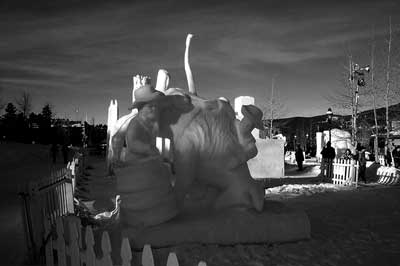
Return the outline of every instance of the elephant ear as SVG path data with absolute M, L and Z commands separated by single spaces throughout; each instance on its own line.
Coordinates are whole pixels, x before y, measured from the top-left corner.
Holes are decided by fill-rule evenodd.
M 241 109 L 241 111 L 244 117 L 245 118 L 251 122 L 253 128 L 257 128 L 258 129 L 263 130 L 264 128 L 262 120 L 263 114 L 261 110 L 257 107 L 253 105 L 243 105 Z

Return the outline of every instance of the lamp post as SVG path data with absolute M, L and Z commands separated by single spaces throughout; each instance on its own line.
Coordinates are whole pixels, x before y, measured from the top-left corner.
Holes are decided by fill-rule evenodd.
M 306 133 L 306 140 L 305 147 L 304 151 L 307 153 L 309 144 L 309 135 L 310 134 Z
M 333 114 L 331 107 L 330 109 L 329 107 L 327 113 L 326 111 L 327 116 L 327 120 L 329 125 L 329 142 L 331 142 L 331 125 Z
M 358 111 L 359 91 L 359 87 L 363 87 L 366 85 L 364 77 L 365 73 L 369 73 L 370 72 L 370 68 L 368 65 L 364 67 L 360 67 L 359 65 L 352 62 L 351 63 L 351 75 L 350 79 L 352 84 L 354 83 L 354 79 L 356 79 L 356 88 L 354 92 L 354 103 L 353 124 L 353 130 L 352 134 L 353 144 L 355 146 L 357 146 L 357 121 Z

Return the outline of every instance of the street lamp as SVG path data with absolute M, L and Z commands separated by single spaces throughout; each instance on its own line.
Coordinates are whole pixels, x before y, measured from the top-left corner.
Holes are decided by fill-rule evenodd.
M 359 91 L 359 87 L 363 87 L 366 85 L 365 78 L 364 80 L 365 73 L 369 73 L 371 69 L 369 65 L 365 66 L 366 67 L 361 67 L 357 64 L 351 62 L 351 80 L 353 83 L 355 78 L 356 80 L 356 88 L 354 94 L 354 99 L 355 105 L 354 103 L 353 124 L 353 128 L 352 137 L 354 146 L 358 145 L 357 144 L 357 120 L 358 113 Z
M 327 116 L 327 120 L 329 125 L 329 141 L 331 141 L 331 125 L 333 114 L 331 107 L 330 109 L 329 107 L 327 113 L 326 111 Z

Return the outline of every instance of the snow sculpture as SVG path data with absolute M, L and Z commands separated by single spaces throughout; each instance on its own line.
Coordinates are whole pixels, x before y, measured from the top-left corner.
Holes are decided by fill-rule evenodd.
M 107 154 L 107 167 L 109 170 L 109 172 L 111 172 L 112 166 L 112 159 L 114 156 L 114 151 L 111 144 L 112 137 L 114 133 L 114 128 L 117 122 L 118 118 L 118 104 L 117 100 L 111 100 L 108 110 L 107 125 L 107 147 L 108 145 Z
M 233 108 L 226 99 L 207 100 L 198 96 L 194 84 L 187 56 L 192 35 L 188 35 L 186 43 L 185 66 L 189 89 L 188 91 L 177 88 L 162 88 L 157 90 L 146 84 L 133 92 L 135 101 L 131 109 L 138 107 L 137 102 L 152 99 L 149 109 L 139 105 L 141 109 L 136 116 L 129 121 L 125 134 L 125 140 L 127 148 L 126 163 L 116 170 L 117 188 L 122 200 L 121 209 L 121 220 L 131 225 L 152 225 L 169 220 L 185 207 L 191 192 L 199 186 L 210 188 L 211 193 L 204 193 L 202 202 L 207 202 L 206 207 L 217 209 L 232 207 L 253 208 L 261 212 L 264 202 L 264 188 L 252 179 L 246 161 L 257 154 L 254 138 L 250 133 L 254 128 L 262 126 L 262 111 L 253 105 L 242 106 L 244 117 L 241 121 L 237 120 Z M 156 146 L 156 137 L 166 138 L 170 139 L 173 156 L 173 172 L 169 170 Z M 169 84 L 169 75 L 162 71 L 158 78 L 165 80 L 161 84 Z M 150 115 L 155 109 L 157 115 Z
M 124 146 L 125 142 L 125 138 L 127 127 L 132 119 L 136 116 L 137 112 L 136 108 L 132 109 L 130 113 L 121 117 L 118 120 L 118 107 L 116 99 L 115 103 L 111 102 L 109 109 L 108 135 L 109 143 L 108 141 L 109 152 L 107 160 L 108 164 L 108 173 L 111 175 L 115 173 L 113 169 L 115 165 L 125 161 L 125 150 Z M 135 96 L 134 92 L 140 87 L 144 85 L 150 85 L 151 81 L 150 77 L 137 74 L 133 77 L 132 104 L 135 100 Z M 160 69 L 158 75 L 156 89 L 160 91 L 165 91 L 169 83 L 169 75 L 166 70 Z
M 159 133 L 159 111 L 160 106 L 155 102 L 164 97 L 163 93 L 156 90 L 150 85 L 144 85 L 134 91 L 135 101 L 130 109 L 138 109 L 137 115 L 131 119 L 127 127 L 125 139 L 127 148 L 125 163 L 122 167 L 116 169 L 117 183 L 117 189 L 120 194 L 123 204 L 121 210 L 121 218 L 123 223 L 136 226 L 149 226 L 158 224 L 166 221 L 175 216 L 178 212 L 174 193 L 172 191 L 171 178 L 171 174 L 163 161 L 162 156 L 156 146 L 156 138 Z
M 331 130 L 331 142 L 332 146 L 336 151 L 337 157 L 341 156 L 345 151 L 346 149 L 350 149 L 354 155 L 355 151 L 355 147 L 351 144 L 351 134 L 347 131 L 335 128 Z M 324 140 L 323 138 L 325 145 L 329 140 L 329 131 L 324 131 L 323 133 L 324 135 Z

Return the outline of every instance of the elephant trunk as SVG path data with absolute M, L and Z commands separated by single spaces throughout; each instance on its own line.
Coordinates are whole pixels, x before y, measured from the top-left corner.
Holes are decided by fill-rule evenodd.
M 186 42 L 186 46 L 184 60 L 185 72 L 187 77 L 188 87 L 189 92 L 193 94 L 193 95 L 197 95 L 196 89 L 194 84 L 194 80 L 190 66 L 189 61 L 189 50 L 191 38 L 194 36 L 192 34 L 188 34 L 187 37 Z

